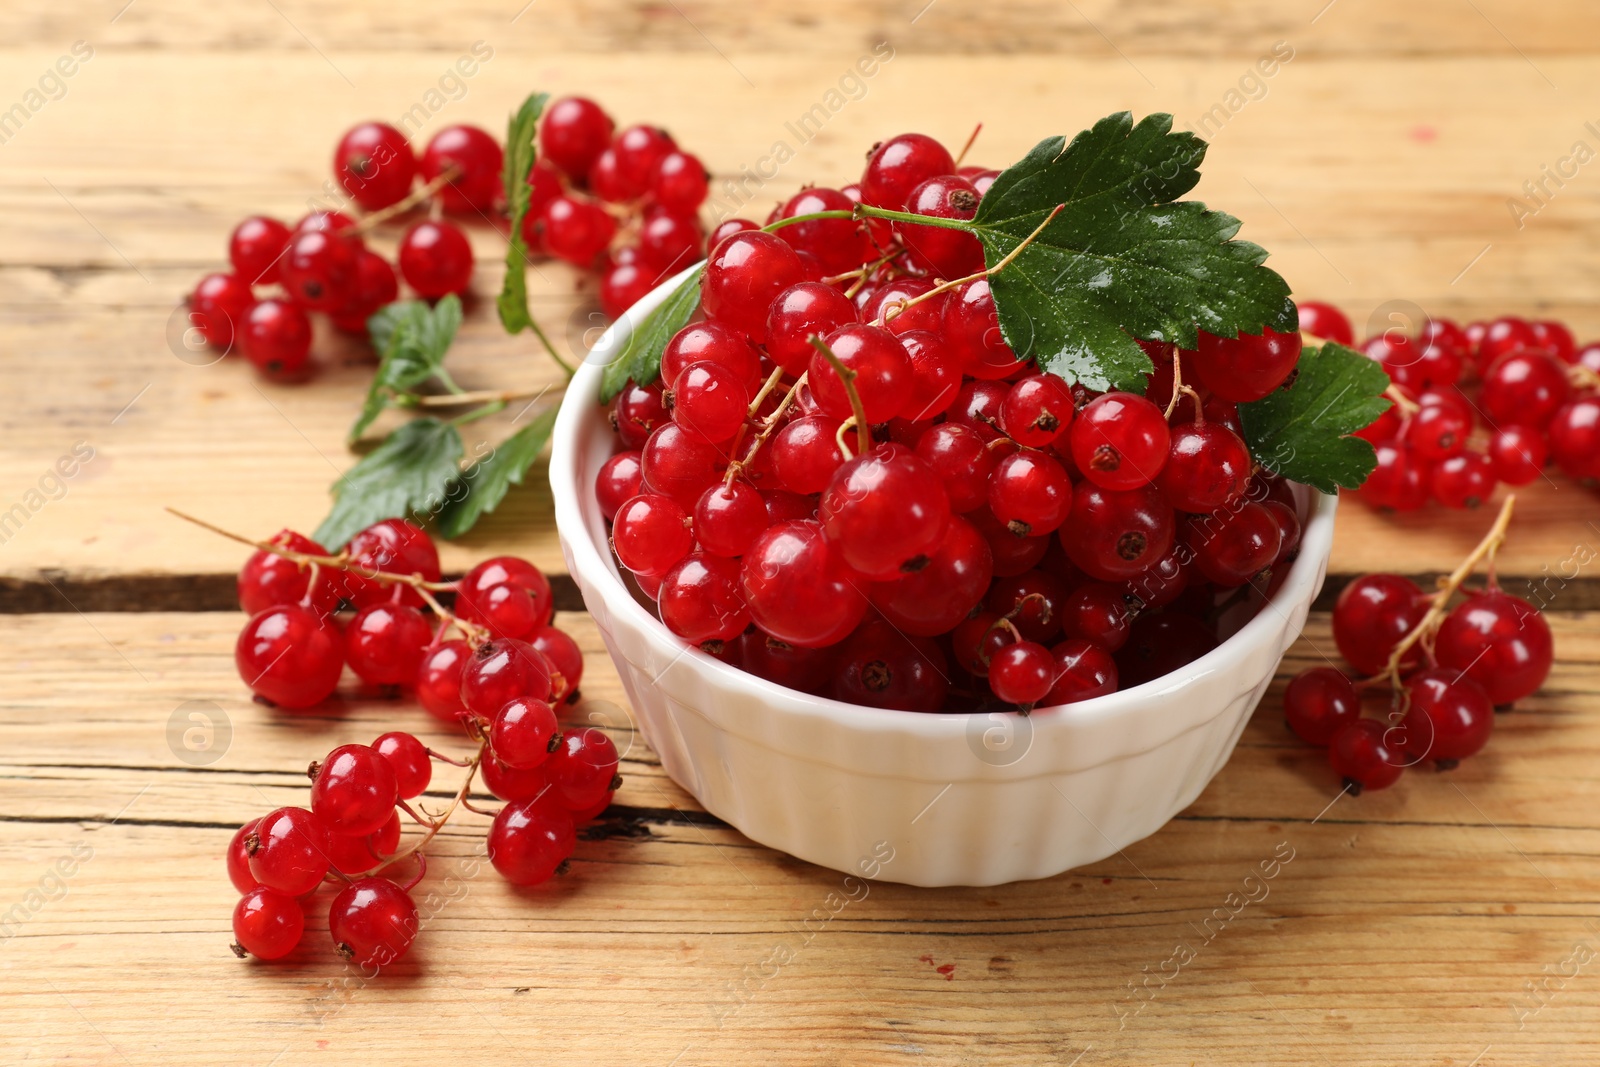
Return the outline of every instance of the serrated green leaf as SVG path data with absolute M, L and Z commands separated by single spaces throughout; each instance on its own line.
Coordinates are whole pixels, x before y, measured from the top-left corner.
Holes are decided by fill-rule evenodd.
M 468 466 L 437 519 L 437 528 L 444 538 L 456 538 L 466 533 L 485 514 L 491 512 L 498 506 L 512 486 L 521 484 L 527 471 L 548 443 L 559 406 L 551 406 L 526 425 L 496 446 L 493 452 Z
M 405 517 L 422 524 L 447 503 L 452 484 L 460 477 L 459 461 L 464 448 L 456 427 L 427 416 L 405 423 L 333 485 L 336 500 L 332 510 L 314 534 L 314 538 L 333 552 L 344 546 L 355 533 L 381 519 Z
M 619 393 L 630 379 L 641 385 L 648 385 L 659 376 L 661 355 L 668 341 L 689 322 L 699 307 L 702 266 L 694 270 L 648 315 L 636 325 L 616 353 L 590 352 L 589 360 L 608 359 L 601 382 L 601 400 L 607 403 Z
M 1264 466 L 1289 479 L 1331 493 L 1340 488 L 1358 488 L 1376 466 L 1374 447 L 1366 440 L 1350 435 L 1368 426 L 1392 404 L 1383 395 L 1391 382 L 1381 366 L 1355 350 L 1330 342 L 1318 348 L 1309 346 L 1303 350 L 1291 385 L 1254 402 L 1238 405 L 1244 436 L 1255 458 Z
M 408 392 L 431 377 L 442 373 L 442 364 L 462 320 L 462 309 L 459 299 L 450 293 L 431 308 L 424 301 L 397 301 L 382 308 L 368 319 L 369 335 L 381 358 L 358 417 L 346 437 L 350 443 L 357 440 L 397 394 Z
M 539 119 L 548 100 L 547 93 L 534 93 L 529 96 L 509 121 L 503 172 L 504 191 L 510 216 L 510 229 L 503 286 L 496 304 L 504 329 L 513 334 L 530 327 L 533 321 L 528 307 L 525 275 L 528 251 L 521 232 L 530 204 L 529 176 L 537 157 L 536 140 Z
M 1152 364 L 1133 338 L 1174 341 L 1193 349 L 1197 327 L 1230 338 L 1242 330 L 1259 333 L 1263 324 L 1285 332 L 1298 327 L 1286 282 L 1263 264 L 1267 252 L 1252 243 L 1234 240 L 1240 221 L 1196 202 L 1176 200 L 1195 186 L 1206 145 L 1193 134 L 1171 131 L 1171 115 L 1153 113 L 1135 125 L 1129 112 L 1104 118 L 1069 142 L 1059 136 L 1042 141 L 1022 160 L 999 175 L 981 201 L 972 224 L 991 267 L 1018 248 L 1060 204 L 1065 207 L 1021 253 L 990 280 L 1002 333 L 1014 350 L 1048 370 L 1097 390 L 1119 388 L 1141 392 Z

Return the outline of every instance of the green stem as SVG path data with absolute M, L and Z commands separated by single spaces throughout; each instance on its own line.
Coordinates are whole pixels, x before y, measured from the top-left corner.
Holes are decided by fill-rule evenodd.
M 569 380 L 575 375 L 575 368 L 560 356 L 540 326 L 530 313 L 528 317 L 529 326 L 544 347 L 547 353 L 562 369 Z
M 447 370 L 441 364 L 433 370 L 433 375 L 451 394 L 461 394 L 465 392 L 454 380 Z
M 818 220 L 876 218 L 906 223 L 961 230 L 976 235 L 981 230 L 970 220 L 942 218 L 880 208 L 858 203 L 853 211 L 831 210 L 816 212 L 778 220 L 763 227 L 763 232 L 772 232 L 793 224 Z
M 497 413 L 507 406 L 505 400 L 496 400 L 468 412 L 449 421 L 451 425 L 459 428 L 470 423 Z
M 858 454 L 863 454 L 871 449 L 873 444 L 869 425 L 863 405 L 854 384 L 856 372 L 845 365 L 821 338 L 813 337 L 811 341 L 812 346 L 826 358 L 838 375 L 850 401 L 856 424 L 857 434 Z

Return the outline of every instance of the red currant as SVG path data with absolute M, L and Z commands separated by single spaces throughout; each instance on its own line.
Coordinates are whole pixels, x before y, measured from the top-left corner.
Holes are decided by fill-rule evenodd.
M 904 209 L 913 190 L 927 179 L 955 173 L 955 164 L 947 149 L 934 139 L 923 134 L 906 133 L 874 146 L 860 183 L 860 194 L 865 204 L 898 211 Z
M 640 386 L 630 381 L 616 397 L 611 412 L 611 423 L 624 447 L 632 449 L 641 448 L 655 428 L 671 420 L 663 401 L 664 384 L 659 381 L 648 386 Z M 666 359 L 664 354 L 663 365 L 665 369 Z
M 984 264 L 983 247 L 975 236 L 963 230 L 938 226 L 896 223 L 895 228 L 907 249 L 913 264 L 941 278 L 950 279 L 963 277 L 981 270 Z M 909 193 L 903 208 L 910 213 L 944 219 L 969 220 L 976 214 L 980 196 L 970 181 L 957 175 L 945 174 L 924 180 Z
M 1332 618 L 1334 638 L 1341 654 L 1364 676 L 1376 675 L 1384 670 L 1395 647 L 1420 621 L 1429 604 L 1415 583 L 1399 575 L 1374 574 L 1355 579 L 1342 590 L 1335 604 Z M 1403 662 L 1403 667 L 1415 664 L 1420 656 L 1420 649 L 1413 645 Z
M 827 336 L 826 343 L 846 370 L 854 373 L 853 384 L 869 425 L 884 422 L 900 414 L 913 383 L 913 370 L 908 352 L 895 336 L 880 328 L 853 322 L 838 329 Z M 812 393 L 824 413 L 840 421 L 852 417 L 853 408 L 843 381 L 831 361 L 821 351 L 814 351 L 809 365 L 808 380 Z
M 350 883 L 331 902 L 329 914 L 329 927 L 339 955 L 363 968 L 381 968 L 403 957 L 410 947 L 419 928 L 419 918 L 416 906 L 406 891 L 387 878 L 369 877 Z
M 250 870 L 249 865 L 248 841 L 259 820 L 251 819 L 236 831 L 229 844 L 226 856 L 226 865 L 230 880 L 239 893 L 246 893 L 260 884 Z
M 1054 684 L 1056 660 L 1047 648 L 1030 641 L 1017 641 L 998 650 L 990 659 L 988 677 L 991 688 L 998 699 L 1028 710 L 1048 695 Z
M 705 441 L 715 444 L 729 442 L 744 424 L 751 396 L 735 372 L 720 364 L 706 360 L 689 365 L 678 374 L 666 396 L 676 424 Z
M 528 886 L 540 884 L 552 877 L 573 852 L 576 840 L 572 815 L 551 797 L 546 796 L 507 804 L 496 816 L 488 835 L 487 852 L 495 869 L 513 885 Z
M 415 679 L 433 635 L 430 625 L 416 609 L 402 604 L 374 604 L 361 609 L 345 630 L 345 657 L 351 668 L 363 681 L 376 685 L 398 685 L 411 682 Z
M 296 603 L 264 609 L 249 620 L 236 642 L 235 662 L 242 681 L 259 697 L 283 708 L 302 709 L 318 704 L 331 695 L 338 682 L 344 663 L 341 636 L 336 626 L 313 609 Z
M 258 820 L 254 832 L 245 839 L 250 871 L 260 885 L 294 896 L 310 892 L 320 884 L 328 869 L 328 828 L 321 818 L 304 809 L 287 807 L 278 809 Z
M 1564 363 L 1548 353 L 1535 349 L 1509 353 L 1494 362 L 1485 373 L 1481 401 L 1486 416 L 1496 425 L 1514 424 L 1543 427 L 1566 401 L 1570 391 Z
M 948 341 L 962 363 L 965 373 L 981 379 L 998 379 L 1007 377 L 1025 365 L 1007 342 L 1000 326 L 988 280 L 984 278 L 969 282 L 954 290 L 945 305 L 943 324 Z
M 1475 754 L 1486 745 L 1493 730 L 1494 714 L 1489 698 L 1477 683 L 1455 670 L 1434 668 L 1418 672 L 1405 682 L 1410 705 L 1401 723 L 1405 750 L 1414 760 L 1433 759 L 1445 767 Z
M 1348 346 L 1354 345 L 1354 332 L 1348 317 L 1335 307 L 1325 302 L 1301 302 L 1298 307 L 1300 331 L 1322 339 Z
M 545 767 L 553 798 L 570 812 L 589 808 L 604 795 L 617 787 L 618 752 L 610 737 L 598 728 L 589 727 L 571 731 L 563 736 L 560 743 Z
M 1116 692 L 1119 685 L 1118 669 L 1110 651 L 1095 642 L 1078 638 L 1070 638 L 1051 647 L 1053 683 L 1043 702 L 1051 706 L 1071 704 Z
M 229 257 L 235 273 L 248 285 L 273 283 L 278 280 L 280 260 L 291 235 L 289 228 L 278 220 L 263 216 L 252 216 L 239 223 L 231 234 L 229 246 Z
M 758 491 L 746 482 L 736 480 L 729 483 L 718 483 L 705 491 L 696 505 L 693 524 L 695 535 L 702 549 L 714 555 L 736 557 L 743 555 L 750 545 L 768 527 L 766 502 Z
M 239 956 L 251 955 L 264 960 L 279 959 L 291 952 L 299 943 L 303 935 L 304 917 L 299 902 L 292 896 L 261 885 L 246 891 L 235 906 L 232 923 L 235 938 L 234 951 Z
M 300 231 L 291 237 L 280 265 L 280 281 L 292 300 L 313 311 L 334 312 L 347 302 L 356 277 L 359 247 L 353 242 L 328 231 Z
M 443 642 L 426 653 L 416 679 L 417 699 L 429 713 L 446 723 L 456 723 L 468 712 L 461 700 L 461 673 L 471 654 L 468 644 L 462 640 L 450 640 Z
M 453 223 L 425 221 L 412 226 L 401 239 L 398 256 L 400 271 L 408 285 L 425 299 L 435 299 L 449 293 L 463 294 L 470 283 L 474 260 L 471 247 L 465 234 Z
M 839 274 L 856 269 L 873 254 L 863 226 L 854 219 L 816 219 L 781 227 L 775 234 L 799 253 L 810 253 L 818 258 L 826 274 Z M 828 188 L 812 187 L 795 194 L 780 209 L 779 218 L 791 218 L 828 211 L 851 211 L 855 203 L 843 192 Z
M 1553 639 L 1545 618 L 1526 600 L 1495 590 L 1473 594 L 1446 617 L 1435 638 L 1435 653 L 1441 666 L 1459 672 L 1481 685 L 1494 705 L 1509 705 L 1535 692 L 1545 681 L 1553 662 Z
M 1065 469 L 1047 453 L 1030 448 L 1001 457 L 990 475 L 988 493 L 989 506 L 995 517 L 1017 536 L 1043 536 L 1061 527 L 1073 507 L 1073 486 Z
M 692 509 L 705 489 L 719 481 L 726 460 L 722 451 L 693 432 L 670 422 L 657 428 L 643 446 L 641 460 L 641 477 L 647 492 L 670 496 L 686 511 Z
M 1511 425 L 1498 428 L 1491 434 L 1488 451 L 1494 478 L 1513 486 L 1529 485 L 1541 475 L 1548 456 L 1548 446 L 1544 434 L 1535 428 Z
M 1432 471 L 1431 491 L 1433 498 L 1446 507 L 1458 509 L 1479 507 L 1493 492 L 1496 484 L 1493 462 L 1484 454 L 1474 451 L 1465 451 L 1440 462 Z
M 512 639 L 497 639 L 485 643 L 473 650 L 462 671 L 461 700 L 467 710 L 483 719 L 491 719 L 507 702 L 525 696 L 547 701 L 551 693 L 550 667 L 539 652 L 527 643 Z
M 295 377 L 307 367 L 312 341 L 312 327 L 306 313 L 298 304 L 274 298 L 267 298 L 257 302 L 249 308 L 242 321 L 239 331 L 240 346 L 246 357 L 260 372 L 273 377 Z
M 602 108 L 592 100 L 581 97 L 566 97 L 553 102 L 545 111 L 540 121 L 538 144 L 545 159 L 572 178 L 580 179 L 586 176 L 599 156 L 610 144 L 614 128 L 612 120 Z
M 415 155 L 404 134 L 392 126 L 379 122 L 366 122 L 354 127 L 345 134 L 336 148 L 333 165 L 335 175 L 344 189 L 365 210 L 376 211 L 397 203 L 409 193 L 418 166 Z
M 993 553 L 988 543 L 971 524 L 958 517 L 952 517 L 945 534 L 926 567 L 889 581 L 874 583 L 866 590 L 872 603 L 891 624 L 908 635 L 931 637 L 947 633 L 976 607 L 983 598 L 993 574 Z
M 657 494 L 645 494 L 628 501 L 618 510 L 612 532 L 612 543 L 620 562 L 635 574 L 662 575 L 690 552 L 694 539 L 691 520 L 687 512 L 671 498 Z
M 925 638 L 908 637 L 880 619 L 869 619 L 842 644 L 833 665 L 832 695 L 836 699 L 861 706 L 911 711 L 939 711 L 942 707 L 949 689 L 947 663 L 937 644 Z
M 1235 339 L 1221 338 L 1201 331 L 1197 352 L 1185 354 L 1187 362 L 1201 382 L 1213 393 L 1224 399 L 1240 403 L 1260 399 L 1279 387 L 1296 367 L 1301 351 L 1301 337 L 1298 332 L 1280 333 L 1265 327 L 1260 335 L 1243 333 Z
M 345 304 L 331 316 L 338 329 L 367 336 L 369 319 L 376 311 L 395 300 L 398 294 L 398 284 L 394 270 L 383 257 L 363 248 L 358 254 L 355 277 Z
M 1000 407 L 999 419 L 1008 436 L 1022 445 L 1042 449 L 1067 431 L 1073 420 L 1075 411 L 1072 394 L 1066 382 L 1056 375 L 1045 373 L 1024 377 L 1011 385 Z
M 441 130 L 429 141 L 419 162 L 419 170 L 424 180 L 430 182 L 454 167 L 456 172 L 436 194 L 446 211 L 486 213 L 493 209 L 502 192 L 501 174 L 503 157 L 501 147 L 491 135 L 476 126 L 456 125 Z
M 1600 397 L 1590 395 L 1580 397 L 1566 404 L 1558 410 L 1547 426 L 1548 441 L 1551 455 L 1562 470 L 1575 479 L 1589 479 L 1600 478 Z
M 311 792 L 312 810 L 332 832 L 353 836 L 363 836 L 380 830 L 390 816 L 399 798 L 398 783 L 393 767 L 388 760 L 371 747 L 363 745 L 345 745 L 336 748 L 318 765 Z
M 778 236 L 760 231 L 742 231 L 725 238 L 711 252 L 702 277 L 702 304 L 708 318 L 724 323 L 756 342 L 763 338 L 771 303 L 782 291 L 806 279 L 804 266 L 795 251 Z
M 424 581 L 437 582 L 441 576 L 437 549 L 429 535 L 417 525 L 405 519 L 386 519 L 378 522 L 357 533 L 344 548 L 350 558 L 349 568 L 342 575 L 342 593 L 358 607 L 387 600 L 393 596 L 393 586 L 369 577 L 374 571 L 421 577 Z M 400 602 L 416 608 L 425 603 L 416 591 L 408 587 L 402 587 Z
M 673 150 L 662 156 L 650 178 L 650 192 L 656 203 L 666 210 L 680 217 L 692 216 L 706 199 L 709 189 L 709 175 L 704 165 L 697 157 L 679 150 Z
M 838 642 L 855 628 L 868 607 L 847 564 L 831 546 L 818 521 L 795 520 L 770 527 L 754 543 L 741 561 L 741 586 L 754 622 L 766 633 L 792 646 L 815 649 Z
M 1145 398 L 1127 392 L 1111 392 L 1096 398 L 1083 409 L 1071 429 L 1070 437 L 1072 457 L 1077 467 L 1089 481 L 1106 489 L 1131 490 L 1150 484 L 1162 470 L 1171 444 L 1168 425 L 1162 411 Z
M 1284 693 L 1283 704 L 1288 725 L 1302 739 L 1314 745 L 1327 746 L 1346 725 L 1360 718 L 1361 705 L 1359 695 L 1348 677 L 1333 667 L 1318 667 L 1302 671 L 1293 678 Z
M 421 795 L 431 780 L 432 772 L 431 758 L 425 746 L 412 734 L 400 730 L 380 735 L 372 744 L 372 749 L 387 760 L 395 774 L 399 798 L 410 799 Z
M 544 763 L 559 741 L 559 730 L 555 712 L 547 702 L 531 697 L 520 697 L 508 702 L 495 715 L 489 728 L 488 739 L 495 757 L 506 766 L 518 770 L 530 770 Z
M 797 376 L 806 370 L 817 351 L 810 342 L 814 338 L 825 338 L 841 327 L 857 322 L 856 307 L 834 287 L 814 282 L 801 282 L 784 290 L 772 301 L 766 327 L 766 349 L 771 358 L 789 374 Z
M 1134 577 L 1162 558 L 1173 544 L 1175 529 L 1173 512 L 1153 486 L 1127 491 L 1106 490 L 1086 480 L 1075 486 L 1072 507 L 1075 520 L 1060 530 L 1061 542 L 1071 560 L 1089 575 L 1103 581 L 1123 581 Z
M 662 621 L 672 632 L 690 644 L 700 645 L 710 642 L 728 642 L 739 636 L 750 623 L 750 615 L 739 588 L 740 565 L 737 560 L 702 552 L 691 552 L 663 575 L 657 599 Z
M 1342 727 L 1332 738 L 1329 749 L 1330 762 L 1335 772 L 1344 779 L 1347 788 L 1356 793 L 1366 790 L 1380 790 L 1388 787 L 1398 780 L 1409 761 L 1397 743 L 1403 739 L 1397 730 L 1394 740 L 1390 741 L 1389 730 L 1377 720 L 1358 718 Z
M 1252 501 L 1246 501 L 1236 508 L 1220 510 L 1209 516 L 1190 517 L 1186 533 L 1187 543 L 1193 552 L 1195 565 L 1208 580 L 1224 588 L 1239 586 L 1270 565 L 1278 556 L 1282 541 L 1282 533 L 1275 518 L 1261 505 Z
M 886 580 L 925 567 L 943 537 L 951 515 L 949 501 L 937 476 L 915 454 L 899 445 L 882 445 L 843 464 L 835 474 L 819 503 L 819 517 L 827 536 L 844 562 L 854 571 L 873 580 Z

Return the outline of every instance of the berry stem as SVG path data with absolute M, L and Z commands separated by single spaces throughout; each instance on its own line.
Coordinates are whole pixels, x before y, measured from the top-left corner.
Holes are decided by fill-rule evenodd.
M 1566 368 L 1569 381 L 1574 388 L 1581 390 L 1600 390 L 1600 373 L 1583 364 L 1571 364 Z
M 401 200 L 392 205 L 364 216 L 352 225 L 340 231 L 339 236 L 360 235 L 391 219 L 407 212 L 424 201 L 429 199 L 442 187 L 461 175 L 463 169 L 457 164 L 452 163 L 433 179 L 418 188 Z
M 955 158 L 954 164 L 958 169 L 962 162 L 970 151 L 980 134 L 983 127 L 983 123 L 979 122 L 975 126 L 968 138 Z
M 443 828 L 456 810 L 466 799 L 477 776 L 477 772 L 488 747 L 487 741 L 482 741 L 474 757 L 469 760 L 467 773 L 452 800 L 438 818 L 423 824 L 429 827 L 421 839 L 404 849 L 399 851 L 372 869 L 361 873 L 360 877 L 370 877 L 422 851 Z
M 399 401 L 402 407 L 445 407 L 498 402 L 503 404 L 522 399 L 537 399 L 553 391 L 560 395 L 565 388 L 553 390 L 548 386 L 537 390 L 502 390 L 454 391 L 446 394 L 414 395 L 412 399 Z
M 1403 417 L 1408 418 L 1420 411 L 1420 405 L 1409 397 L 1398 387 L 1392 384 L 1385 390 L 1384 396 L 1391 400 L 1400 411 Z
M 729 464 L 724 481 L 724 485 L 730 485 L 741 470 L 752 461 L 781 423 L 783 415 L 795 400 L 799 390 L 807 381 L 807 373 L 802 373 L 790 387 L 775 409 L 762 424 L 762 428 L 750 450 L 744 457 Z M 736 438 L 735 448 L 738 442 Z
M 872 448 L 872 440 L 870 430 L 864 407 L 854 384 L 856 372 L 845 365 L 821 338 L 813 337 L 810 342 L 814 348 L 825 357 L 838 375 L 850 401 L 857 432 L 858 452 L 865 453 Z
M 1048 225 L 1064 209 L 1065 203 L 1056 206 L 1044 220 L 1025 238 L 1005 256 L 990 267 L 963 277 L 942 282 L 928 291 L 910 299 L 889 304 L 881 310 L 876 325 L 884 326 L 889 319 L 901 314 L 912 306 L 968 283 L 995 275 L 1015 260 L 1020 253 L 1039 236 Z M 912 216 L 919 219 L 924 216 Z
M 1395 646 L 1383 671 L 1365 684 L 1386 680 L 1397 692 L 1402 690 L 1401 665 L 1407 652 L 1420 641 L 1431 654 L 1430 644 L 1432 636 L 1444 619 L 1448 603 L 1463 583 L 1486 557 L 1491 559 L 1506 537 L 1516 499 L 1514 494 L 1507 496 L 1493 525 L 1480 542 L 1450 574 L 1440 580 L 1438 591 L 1433 595 L 1428 611 L 1412 630 Z
M 773 370 L 753 399 L 748 408 L 748 415 L 753 418 L 757 413 L 761 405 L 774 388 L 781 382 L 784 372 L 782 366 L 775 366 Z

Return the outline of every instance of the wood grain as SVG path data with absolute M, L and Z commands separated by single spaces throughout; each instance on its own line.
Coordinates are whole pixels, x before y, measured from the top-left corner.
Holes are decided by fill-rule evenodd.
M 1600 687 L 1600 615 L 1551 614 L 1563 658 L 1543 691 L 1500 720 L 1492 748 L 1449 775 L 1418 769 L 1388 792 L 1343 798 L 1321 756 L 1283 731 L 1276 685 L 1248 727 L 1236 755 L 1198 801 L 1166 828 L 1106 862 L 1053 879 L 988 889 L 920 890 L 878 882 L 826 922 L 805 919 L 842 889 L 841 876 L 762 849 L 699 809 L 634 738 L 616 805 L 580 845 L 571 875 L 546 889 L 513 892 L 475 857 L 484 825 L 472 816 L 441 837 L 428 878 L 437 895 L 414 954 L 371 983 L 347 978 L 318 927 L 291 960 L 276 966 L 236 961 L 227 950 L 230 893 L 220 857 L 235 824 L 279 804 L 305 803 L 304 763 L 334 745 L 405 727 L 445 750 L 463 747 L 413 706 L 346 691 L 334 713 L 286 717 L 249 703 L 230 663 L 236 615 L 108 615 L 0 619 L 0 641 L 16 679 L 0 702 L 0 922 L 6 922 L 3 1048 L 52 1062 L 200 1064 L 305 1063 L 323 1052 L 413 1063 L 461 1047 L 486 1064 L 587 1054 L 652 1063 L 719 1063 L 756 1054 L 773 1063 L 967 1063 L 981 1040 L 986 1063 L 1085 1063 L 1460 1063 L 1523 1064 L 1584 1061 L 1600 1052 L 1600 1016 L 1578 977 L 1535 1013 L 1522 987 L 1600 936 L 1592 916 L 1600 731 L 1592 714 Z M 184 700 L 210 701 L 232 722 L 232 741 L 212 764 L 190 767 L 168 747 L 168 718 Z M 588 652 L 585 713 L 622 697 L 587 616 L 561 616 Z M 1290 856 L 1260 898 L 1219 929 L 1204 922 L 1273 853 Z M 1318 615 L 1284 664 L 1284 674 L 1323 660 L 1328 622 Z M 1149 995 L 1131 992 L 1183 943 L 1195 957 Z M 456 772 L 441 765 L 429 798 L 442 802 Z M 69 878 L 48 874 L 75 846 L 81 854 Z

